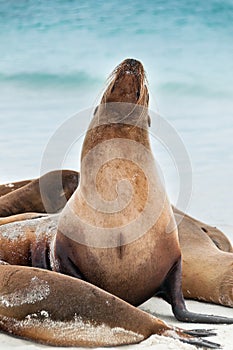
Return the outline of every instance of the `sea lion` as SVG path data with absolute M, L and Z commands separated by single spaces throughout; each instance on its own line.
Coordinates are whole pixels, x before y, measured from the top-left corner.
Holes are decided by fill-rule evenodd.
M 218 228 L 211 226 L 192 217 L 186 214 L 180 210 L 173 206 L 173 211 L 175 215 L 175 218 L 180 218 L 180 217 L 184 218 L 181 229 L 178 230 L 179 234 L 180 235 L 184 236 L 183 231 L 185 231 L 187 224 L 187 230 L 189 230 L 188 226 L 190 225 L 190 222 L 192 222 L 193 226 L 197 232 L 197 236 L 200 230 L 208 236 L 219 250 L 221 250 L 225 252 L 233 253 L 233 248 L 231 243 L 227 236 L 220 230 Z
M 217 246 L 206 233 L 208 225 L 204 225 L 186 214 L 181 221 L 179 219 L 180 215 L 179 211 L 175 210 L 175 216 L 179 223 L 178 231 L 183 260 L 183 283 L 182 287 L 185 298 L 191 298 L 228 306 L 233 307 L 233 255 L 231 252 L 220 250 L 219 245 L 223 247 L 226 250 L 231 250 L 231 245 L 222 244 L 222 242 L 227 243 L 227 240 L 220 239 Z M 205 230 L 202 229 L 204 226 Z
M 0 197 L 1 197 L 11 192 L 15 191 L 15 190 L 24 186 L 31 182 L 33 180 L 23 180 L 21 181 L 13 182 L 0 185 Z
M 89 347 L 112 346 L 138 343 L 154 334 L 172 337 L 183 342 L 207 348 L 218 349 L 219 345 L 200 338 L 196 338 L 196 334 L 205 336 L 216 334 L 210 331 L 206 332 L 202 330 L 196 331 L 185 331 L 181 329 L 169 326 L 157 318 L 92 285 L 86 282 L 54 272 L 22 266 L 17 267 L 5 264 L 0 264 L 0 329 L 18 336 L 45 344 L 59 346 L 85 346 Z
M 83 279 L 117 296 L 133 305 L 139 305 L 155 294 L 163 298 L 171 304 L 175 316 L 178 320 L 190 322 L 217 323 L 232 323 L 233 319 L 225 319 L 218 317 L 191 313 L 187 311 L 183 297 L 181 283 L 181 253 L 177 231 L 171 206 L 158 176 L 150 146 L 148 131 L 149 118 L 147 109 L 149 100 L 149 96 L 145 81 L 145 73 L 142 65 L 139 61 L 128 59 L 121 63 L 115 70 L 111 81 L 102 98 L 101 103 L 96 110 L 83 144 L 81 159 L 80 184 L 72 197 L 63 209 L 59 218 L 58 231 L 54 240 L 54 250 L 52 256 L 52 264 L 56 271 Z M 114 190 L 118 182 L 127 179 L 135 191 L 131 199 L 122 210 L 117 202 L 117 191 Z M 139 214 L 143 213 L 141 235 L 136 232 L 137 226 L 128 225 L 130 221 L 137 221 Z M 94 168 L 94 161 L 100 159 L 100 166 L 97 172 Z M 115 205 L 116 210 L 110 213 L 108 203 Z M 124 196 L 126 189 L 122 191 L 118 187 L 118 192 Z M 152 226 L 147 224 L 152 215 Z M 148 213 L 143 210 L 149 203 Z M 104 199 L 102 204 L 99 197 Z
M 0 217 L 2 217 L 29 212 L 50 213 L 54 213 L 62 209 L 69 198 L 77 187 L 79 180 L 79 173 L 72 170 L 56 170 L 48 173 L 35 180 L 31 181 L 26 185 L 19 188 L 5 195 L 0 198 Z

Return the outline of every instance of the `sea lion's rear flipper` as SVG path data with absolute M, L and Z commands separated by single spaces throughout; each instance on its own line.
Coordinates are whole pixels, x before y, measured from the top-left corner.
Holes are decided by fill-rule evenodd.
M 233 318 L 212 315 L 200 314 L 191 312 L 187 310 L 184 299 L 182 291 L 182 282 L 181 261 L 181 257 L 179 260 L 173 267 L 168 274 L 165 280 L 159 290 L 156 294 L 156 296 L 161 297 L 166 301 L 171 304 L 173 312 L 177 320 L 184 322 L 195 323 L 218 324 L 233 324 Z
M 0 329 L 14 335 L 27 339 L 55 346 L 86 346 L 90 347 L 109 346 L 138 343 L 154 334 L 162 335 L 204 347 L 219 348 L 218 344 L 210 343 L 205 340 L 187 335 L 183 330 L 170 327 L 160 320 L 108 293 L 86 282 L 54 272 L 35 268 L 11 265 L 0 264 Z

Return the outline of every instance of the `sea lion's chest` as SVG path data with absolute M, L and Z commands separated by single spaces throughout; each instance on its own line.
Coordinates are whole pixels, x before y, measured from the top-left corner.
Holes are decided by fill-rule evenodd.
M 161 187 L 156 176 L 150 180 L 154 186 L 151 194 L 147 193 L 147 182 L 144 176 L 140 178 L 140 174 L 134 170 L 131 177 L 135 190 L 131 199 L 122 210 L 111 212 L 96 211 L 94 206 L 88 205 L 84 199 L 80 190 L 77 191 L 62 214 L 59 226 L 59 232 L 67 232 L 62 244 L 64 251 L 86 280 L 112 293 L 133 304 L 139 304 L 151 297 L 159 287 L 169 271 L 180 256 L 180 252 L 176 229 L 169 233 L 169 224 L 173 218 L 171 210 L 164 191 Z M 114 185 L 112 190 L 105 194 L 105 198 L 114 200 L 116 194 Z M 138 187 L 133 181 L 140 184 Z M 110 185 L 106 181 L 105 186 Z
M 62 239 L 65 253 L 84 277 L 88 281 L 134 304 L 139 304 L 153 295 L 162 283 L 166 275 L 180 255 L 176 228 L 169 232 L 169 225 L 174 218 L 163 186 L 158 175 L 157 168 L 151 151 L 143 145 L 131 140 L 114 139 L 99 144 L 86 155 L 82 160 L 80 185 L 62 212 L 59 227 L 60 235 L 66 233 Z
M 137 305 L 152 297 L 163 281 L 169 271 L 180 256 L 180 250 L 175 232 L 167 234 L 160 231 L 156 234 L 155 230 L 160 228 L 153 227 L 150 231 L 146 233 L 136 241 L 132 243 L 111 248 L 95 248 L 77 244 L 72 253 L 71 259 L 79 269 L 87 281 L 99 287 L 112 293 L 133 304 Z

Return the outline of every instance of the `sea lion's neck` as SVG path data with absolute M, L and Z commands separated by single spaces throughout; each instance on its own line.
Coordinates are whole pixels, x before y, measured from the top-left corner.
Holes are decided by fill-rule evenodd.
M 140 106 L 136 106 L 134 111 L 132 111 L 132 106 L 129 114 L 127 110 L 128 106 L 124 107 L 124 114 L 120 113 L 114 108 L 109 109 L 103 113 L 101 111 L 102 106 L 100 105 L 91 122 L 88 130 L 85 137 L 82 150 L 81 161 L 85 155 L 98 144 L 111 139 L 117 138 L 128 139 L 137 142 L 141 144 L 150 150 L 150 144 L 148 132 L 148 118 L 147 109 Z

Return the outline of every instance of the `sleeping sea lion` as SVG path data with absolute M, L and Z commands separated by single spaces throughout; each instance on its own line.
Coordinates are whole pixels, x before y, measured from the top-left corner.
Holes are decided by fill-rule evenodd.
M 233 253 L 233 248 L 231 243 L 227 236 L 220 230 L 216 227 L 210 225 L 196 219 L 185 213 L 173 206 L 172 206 L 175 217 L 177 219 L 181 217 L 184 218 L 184 223 L 183 221 L 182 226 L 183 230 L 178 230 L 179 232 L 179 237 L 181 233 L 182 237 L 183 235 L 183 231 L 187 224 L 188 226 L 191 221 L 193 223 L 196 229 L 196 230 L 200 231 L 200 230 L 208 236 L 218 249 L 223 251 L 226 252 Z
M 186 343 L 208 348 L 217 349 L 219 345 L 197 337 L 199 335 L 206 336 L 215 334 L 211 331 L 207 332 L 203 330 L 195 331 L 187 331 L 174 327 L 169 326 L 157 318 L 136 308 L 113 295 L 106 292 L 84 281 L 57 273 L 36 268 L 8 265 L 0 262 L 0 330 L 45 344 L 59 346 L 85 346 L 89 347 L 110 346 L 139 343 L 153 334 L 157 334 L 174 338 Z
M 181 246 L 183 261 L 183 281 L 182 285 L 183 291 L 185 297 L 210 302 L 227 306 L 233 307 L 233 257 L 231 244 L 227 239 L 224 239 L 223 233 L 220 237 L 220 231 L 215 229 L 210 236 L 214 235 L 214 241 L 207 235 L 206 231 L 211 232 L 211 227 L 196 220 L 187 215 L 183 216 L 183 212 L 182 214 L 183 218 L 178 227 L 180 246 Z M 174 210 L 176 219 L 179 220 L 180 213 L 178 210 Z M 216 244 L 216 236 L 218 240 L 218 244 Z M 218 248 L 222 246 L 222 250 Z
M 13 182 L 0 185 L 0 197 L 1 197 L 11 192 L 15 191 L 15 190 L 24 186 L 31 182 L 33 180 L 23 180 L 21 181 Z
M 0 217 L 6 217 L 12 215 L 30 212 L 36 212 L 43 213 L 45 212 L 54 213 L 62 209 L 69 198 L 77 187 L 79 180 L 79 173 L 72 170 L 59 170 L 50 172 L 7 194 L 1 197 L 0 198 Z

